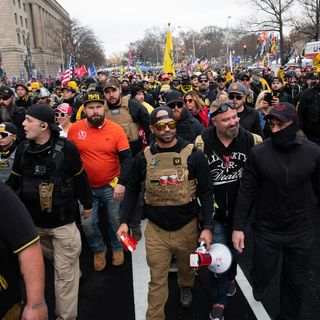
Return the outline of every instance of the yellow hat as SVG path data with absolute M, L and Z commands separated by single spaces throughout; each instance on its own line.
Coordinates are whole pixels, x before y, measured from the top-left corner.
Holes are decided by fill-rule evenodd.
M 39 89 L 40 88 L 40 84 L 37 82 L 32 82 L 31 84 L 31 88 L 34 89 Z
M 67 86 L 72 87 L 70 88 L 74 89 L 75 92 L 78 92 L 79 88 L 78 90 L 78 86 L 76 82 L 74 81 L 69 81 L 67 84 Z

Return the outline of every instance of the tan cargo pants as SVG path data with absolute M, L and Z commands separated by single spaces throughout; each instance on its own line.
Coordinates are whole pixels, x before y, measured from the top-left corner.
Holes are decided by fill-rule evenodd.
M 194 269 L 190 268 L 190 254 L 196 250 L 198 237 L 197 224 L 197 219 L 195 218 L 178 231 L 166 231 L 149 221 L 146 228 L 145 233 L 146 252 L 147 262 L 149 266 L 151 279 L 149 283 L 148 300 L 148 308 L 146 316 L 146 320 L 165 320 L 164 308 L 168 297 L 168 273 L 172 255 L 177 256 L 178 270 L 178 283 L 180 287 L 192 287 L 194 283 Z
M 75 320 L 77 317 L 79 284 L 80 271 L 79 266 L 79 258 L 81 251 L 81 240 L 80 233 L 75 223 L 72 223 L 56 228 L 37 228 L 40 236 L 40 239 L 44 256 L 53 262 L 54 270 L 54 282 L 56 307 L 55 308 L 56 320 Z

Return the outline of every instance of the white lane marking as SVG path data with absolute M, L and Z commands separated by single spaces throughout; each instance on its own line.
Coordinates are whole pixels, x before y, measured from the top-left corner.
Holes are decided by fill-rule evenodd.
M 249 304 L 253 312 L 258 320 L 271 320 L 270 316 L 269 316 L 264 307 L 262 303 L 255 300 L 252 293 L 252 288 L 239 265 L 238 264 L 237 271 L 237 275 L 236 280 L 245 297 Z
M 141 220 L 141 230 L 143 235 L 141 239 L 138 243 L 136 250 L 132 254 L 132 261 L 133 283 L 134 292 L 135 310 L 135 319 L 140 320 L 145 319 L 147 309 L 148 301 L 147 303 L 148 289 L 148 284 L 150 280 L 150 273 L 149 268 L 147 264 L 146 257 L 145 242 L 144 233 L 147 222 L 147 220 Z

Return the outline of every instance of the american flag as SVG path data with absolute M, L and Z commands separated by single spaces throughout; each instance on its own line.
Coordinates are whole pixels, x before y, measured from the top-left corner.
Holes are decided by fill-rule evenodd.
M 75 63 L 73 54 L 71 52 L 70 56 L 70 60 L 68 69 L 65 70 L 62 74 L 62 79 L 61 83 L 62 87 L 66 86 L 69 81 L 74 77 Z

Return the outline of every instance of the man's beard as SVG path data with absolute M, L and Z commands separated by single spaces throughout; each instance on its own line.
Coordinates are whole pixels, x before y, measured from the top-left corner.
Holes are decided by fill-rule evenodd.
M 0 105 L 0 118 L 1 122 L 5 122 L 7 121 L 11 122 L 13 119 L 13 113 L 14 109 L 13 105 L 7 107 L 2 105 L 1 107 Z
M 117 107 L 119 107 L 121 99 L 121 96 L 119 96 L 117 100 L 113 103 L 112 103 L 108 101 L 107 102 L 108 107 L 112 109 L 112 108 Z
M 103 125 L 105 118 L 106 117 L 98 115 L 94 115 L 89 118 L 88 116 L 87 119 L 90 125 L 96 128 L 97 128 Z
M 225 132 L 225 135 L 226 137 L 234 139 L 235 138 L 238 136 L 239 128 L 239 124 L 234 127 L 232 128 L 227 128 Z
M 171 132 L 166 134 L 166 136 L 164 136 L 160 134 L 156 134 L 156 138 L 162 142 L 163 143 L 171 143 L 174 139 L 176 137 L 176 133 L 175 129 L 173 133 L 171 130 Z

